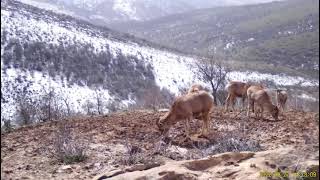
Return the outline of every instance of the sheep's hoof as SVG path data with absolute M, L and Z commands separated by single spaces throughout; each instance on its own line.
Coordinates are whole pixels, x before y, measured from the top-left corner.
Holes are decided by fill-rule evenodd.
M 208 138 L 208 134 L 201 134 L 197 136 L 199 137 L 197 138 Z
M 191 140 L 191 138 L 190 137 L 186 137 L 182 139 L 179 141 L 179 144 L 181 145 Z

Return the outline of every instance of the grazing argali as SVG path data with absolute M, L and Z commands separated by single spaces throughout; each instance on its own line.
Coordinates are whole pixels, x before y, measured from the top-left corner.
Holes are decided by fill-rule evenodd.
M 247 93 L 248 101 L 247 114 L 248 118 L 250 114 L 250 109 L 254 111 L 257 117 L 260 112 L 260 118 L 263 118 L 263 114 L 265 108 L 266 109 L 271 113 L 272 117 L 276 120 L 278 120 L 278 116 L 279 110 L 277 106 L 273 105 L 269 96 L 266 91 L 262 88 L 258 86 L 252 86 L 248 88 Z
M 234 111 L 234 107 L 235 101 L 237 97 L 241 97 L 242 99 L 242 108 L 246 107 L 245 106 L 245 100 L 247 97 L 247 90 L 251 85 L 252 84 L 236 81 L 230 81 L 226 87 L 226 89 L 228 93 L 228 95 L 225 102 L 225 111 L 228 111 L 228 108 L 231 102 L 233 112 Z M 262 88 L 264 87 L 262 85 L 258 85 Z
M 209 119 L 209 114 L 213 106 L 213 99 L 210 94 L 204 91 L 200 91 L 197 93 L 193 93 L 178 97 L 174 102 L 170 109 L 168 113 L 167 113 L 157 121 L 157 125 L 162 134 L 167 134 L 171 126 L 172 126 L 179 121 L 186 120 L 184 121 L 185 127 L 185 133 L 188 138 L 190 136 L 189 132 L 190 126 L 189 121 L 196 115 L 201 114 L 201 118 L 203 121 L 203 123 L 201 135 L 208 135 Z
M 288 96 L 287 92 L 285 90 L 281 90 L 278 89 L 276 90 L 277 94 L 277 105 L 279 109 L 281 109 L 282 112 L 284 112 L 285 106 Z

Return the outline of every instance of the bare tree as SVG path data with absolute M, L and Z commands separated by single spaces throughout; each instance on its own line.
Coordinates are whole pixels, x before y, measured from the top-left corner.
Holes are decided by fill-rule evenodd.
M 95 94 L 96 98 L 95 96 L 96 99 L 97 111 L 99 115 L 103 114 L 103 105 L 102 92 L 101 92 L 96 89 L 95 90 Z
M 227 75 L 230 71 L 230 70 L 227 66 L 223 66 L 221 62 L 221 56 L 216 55 L 209 59 L 207 59 L 199 60 L 199 61 L 195 63 L 196 73 L 198 79 L 205 82 L 210 83 L 211 88 L 213 97 L 214 97 L 214 102 L 216 106 L 218 104 L 217 99 L 218 101 L 217 94 L 219 89 L 224 85 Z
M 18 116 L 17 120 L 20 126 L 21 125 L 27 125 L 33 123 L 35 120 L 36 112 L 35 103 L 30 99 L 25 97 L 21 97 L 21 98 L 17 100 L 17 112 Z
M 71 114 L 70 102 L 68 97 L 63 97 L 62 99 L 66 107 L 67 113 L 68 116 L 72 115 Z
M 59 103 L 59 96 L 55 88 L 49 85 L 49 87 L 47 90 L 45 86 L 42 87 L 43 93 L 43 95 L 40 95 L 38 101 L 37 106 L 36 104 L 37 110 L 37 114 L 39 117 L 39 121 L 43 122 L 61 118 L 62 116 L 62 106 L 60 101 Z
M 94 114 L 94 109 L 93 111 L 94 107 L 94 103 L 93 103 L 89 100 L 87 100 L 83 106 L 82 106 L 85 110 L 87 114 L 88 115 L 89 115 L 93 116 Z
M 160 108 L 163 108 L 169 106 L 173 98 L 169 91 L 163 88 L 164 89 L 160 89 L 160 87 L 159 87 L 155 85 L 155 86 L 150 87 L 143 92 L 142 101 L 142 107 L 149 108 L 150 108 L 155 111 Z

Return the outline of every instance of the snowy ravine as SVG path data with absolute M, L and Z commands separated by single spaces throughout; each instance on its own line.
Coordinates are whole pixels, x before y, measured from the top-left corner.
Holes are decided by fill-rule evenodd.
M 6 39 L 14 38 L 18 39 L 22 42 L 29 41 L 44 42 L 50 44 L 57 44 L 62 41 L 66 43 L 74 43 L 89 44 L 93 46 L 96 52 L 106 51 L 107 45 L 111 51 L 113 56 L 116 56 L 116 52 L 120 50 L 124 55 L 133 55 L 144 60 L 152 65 L 156 84 L 162 88 L 166 88 L 175 94 L 179 94 L 179 87 L 185 87 L 197 81 L 190 65 L 197 59 L 193 57 L 154 48 L 140 43 L 133 42 L 132 40 L 122 41 L 109 35 L 94 27 L 81 26 L 76 23 L 67 21 L 59 20 L 55 17 L 44 14 L 39 15 L 22 8 L 13 12 L 10 8 L 1 8 L 1 35 L 5 29 L 8 33 Z M 60 77 L 50 78 L 41 72 L 30 72 L 27 70 L 23 71 L 19 69 L 10 68 L 5 70 L 1 68 L 1 82 L 3 87 L 4 83 L 11 84 L 8 88 L 1 88 L 2 94 L 7 99 L 7 103 L 1 103 L 2 114 L 1 115 L 1 120 L 6 119 L 15 119 L 16 103 L 11 96 L 17 90 L 13 87 L 20 86 L 21 89 L 26 84 L 16 81 L 17 76 L 25 76 L 24 82 L 31 82 L 30 88 L 35 95 L 40 95 L 44 89 L 52 87 L 64 97 L 70 99 L 72 105 L 73 111 L 82 113 L 86 110 L 82 108 L 88 100 L 92 101 L 95 91 L 92 87 L 73 85 L 68 84 L 67 80 L 61 81 L 64 77 Z M 319 86 L 318 80 L 309 80 L 299 77 L 295 77 L 280 75 L 263 74 L 256 72 L 231 72 L 228 79 L 245 81 L 252 80 L 268 80 L 272 81 L 277 85 L 294 85 L 299 84 L 303 86 Z M 104 97 L 105 101 L 111 101 L 114 99 L 110 95 L 107 89 L 100 90 Z M 123 107 L 134 102 L 134 98 L 122 101 Z M 7 45 L 1 45 L 1 50 Z M 3 60 L 1 55 L 1 65 Z

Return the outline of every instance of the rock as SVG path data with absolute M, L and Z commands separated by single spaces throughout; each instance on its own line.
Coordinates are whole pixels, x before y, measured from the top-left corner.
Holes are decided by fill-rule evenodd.
M 60 167 L 57 171 L 59 173 L 66 172 L 67 173 L 71 173 L 73 171 L 71 165 L 64 165 Z
M 126 169 L 125 171 L 129 172 L 136 171 L 140 171 L 145 170 L 147 166 L 144 164 L 137 164 L 133 166 Z
M 164 172 L 159 172 L 159 175 L 163 177 L 159 178 L 162 180 L 173 179 L 184 179 L 193 180 L 197 179 L 197 175 L 192 173 L 178 173 L 174 171 L 162 171 Z
M 30 177 L 26 176 L 22 176 L 21 179 L 32 179 Z
M 207 159 L 197 160 L 185 163 L 184 165 L 187 169 L 195 171 L 203 171 L 209 168 L 216 166 L 225 162 L 226 161 L 234 161 L 238 163 L 242 161 L 253 157 L 254 153 L 244 153 L 234 152 L 232 153 L 224 154 L 220 156 L 216 157 L 211 157 Z
M 117 175 L 125 173 L 125 171 L 121 170 L 113 170 L 115 171 L 111 171 L 98 178 L 98 180 L 106 179 L 114 176 L 118 176 Z
M 31 169 L 31 165 L 27 165 L 25 168 L 25 170 L 30 170 Z
M 13 173 L 13 170 L 4 170 L 4 173 L 8 174 Z
M 127 172 L 138 171 L 147 170 L 152 168 L 157 167 L 161 165 L 161 163 L 157 162 L 152 162 L 154 163 L 141 164 L 137 164 L 133 166 L 126 169 L 124 170 Z
M 256 166 L 253 162 L 252 164 L 250 164 L 251 169 L 252 168 L 256 168 Z
M 87 169 L 92 169 L 94 166 L 95 165 L 91 163 L 86 165 L 82 168 L 89 170 Z
M 270 166 L 273 170 L 274 169 L 277 167 L 275 164 L 270 164 Z
M 97 169 L 99 169 L 101 167 L 101 163 L 94 163 L 93 166 Z
M 279 169 L 283 170 L 287 169 L 287 166 L 279 166 Z

